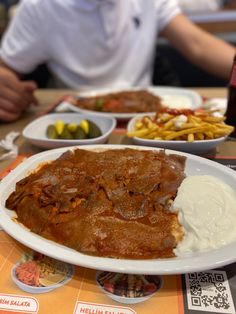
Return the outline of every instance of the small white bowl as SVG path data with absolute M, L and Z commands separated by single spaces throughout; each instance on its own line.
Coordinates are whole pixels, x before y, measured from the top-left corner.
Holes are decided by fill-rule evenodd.
M 156 275 L 150 276 L 152 277 L 156 277 L 158 284 L 156 285 L 156 289 L 155 291 L 140 297 L 128 297 L 119 295 L 108 291 L 100 284 L 99 280 L 98 280 L 100 275 L 105 272 L 98 271 L 96 274 L 96 281 L 99 287 L 102 291 L 104 293 L 113 300 L 119 302 L 119 303 L 130 304 L 134 304 L 146 301 L 148 299 L 158 292 L 161 288 L 163 283 L 162 278 L 162 277 Z M 122 274 L 125 276 L 129 276 L 131 274 Z M 142 275 L 143 276 L 145 277 L 145 275 Z M 106 273 L 110 273 L 108 272 L 106 272 Z M 140 276 L 142 276 L 141 275 L 137 275 Z M 116 274 L 115 272 L 114 275 Z
M 49 292 L 64 285 L 70 281 L 74 273 L 74 266 L 69 264 L 67 264 L 68 270 L 68 272 L 64 280 L 63 280 L 58 283 L 48 286 L 43 287 L 45 286 L 40 287 L 28 285 L 19 280 L 16 275 L 16 268 L 19 266 L 20 262 L 17 262 L 13 267 L 11 273 L 11 277 L 14 283 L 22 290 L 29 293 L 34 294 L 39 294 Z
M 92 144 L 101 144 L 106 143 L 110 135 L 116 126 L 116 119 L 112 117 L 99 117 L 85 114 L 69 113 L 53 113 L 41 117 L 36 119 L 27 125 L 23 130 L 23 135 L 26 140 L 35 145 L 40 147 L 49 149 L 70 146 L 85 145 Z M 78 124 L 82 119 L 88 119 L 95 123 L 101 130 L 102 135 L 98 137 L 89 139 L 70 139 L 72 140 L 64 139 L 51 139 L 47 138 L 46 134 L 46 130 L 49 124 L 54 124 L 58 120 L 62 120 L 66 123 L 71 123 L 73 122 Z
M 227 137 L 226 136 L 224 137 L 220 137 L 215 139 L 207 140 L 197 140 L 193 142 L 191 142 L 180 140 L 162 140 L 146 139 L 137 137 L 133 137 L 131 138 L 133 142 L 137 145 L 146 146 L 156 147 L 161 148 L 168 149 L 185 152 L 195 154 L 201 154 L 209 152 L 213 150 L 221 143 L 225 141 Z M 139 114 L 130 120 L 127 126 L 127 132 L 133 132 L 134 130 L 135 125 L 136 121 L 144 116 L 147 116 L 147 114 Z

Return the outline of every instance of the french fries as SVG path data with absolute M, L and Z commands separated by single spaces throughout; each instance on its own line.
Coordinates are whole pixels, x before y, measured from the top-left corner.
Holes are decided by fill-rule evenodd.
M 226 124 L 225 123 L 226 116 L 218 116 L 209 111 L 178 110 L 166 109 L 165 111 L 159 112 L 152 116 L 144 116 L 136 121 L 133 131 L 127 133 L 127 137 L 137 137 L 146 139 L 161 140 L 181 140 L 191 142 L 201 140 L 206 140 L 215 139 L 220 137 L 227 136 L 234 131 L 234 127 Z

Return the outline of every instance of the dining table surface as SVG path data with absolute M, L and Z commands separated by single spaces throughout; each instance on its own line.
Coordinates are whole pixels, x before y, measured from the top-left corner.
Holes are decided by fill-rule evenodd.
M 152 279 L 158 286 L 154 294 L 145 298 L 141 298 L 138 304 L 134 297 L 130 299 L 128 305 L 124 300 L 114 299 L 111 293 L 105 292 L 99 284 L 98 280 L 100 273 L 95 268 L 76 267 L 72 265 L 65 280 L 55 288 L 48 288 L 47 293 L 39 292 L 35 286 L 23 287 L 15 277 L 15 268 L 19 261 L 41 256 L 31 252 L 28 247 L 24 246 L 25 240 L 18 242 L 5 229 L 1 230 L 1 216 L 0 219 L 0 314 L 14 313 L 65 314 L 70 313 L 77 314 L 81 313 L 90 314 L 153 314 L 157 313 L 180 314 L 211 313 L 235 313 L 236 303 L 236 280 L 235 263 L 216 269 L 195 273 L 148 277 L 143 278 L 144 282 Z M 20 132 L 14 143 L 18 148 L 18 154 L 14 159 L 0 160 L 0 180 L 17 165 L 16 160 L 21 158 L 21 160 L 45 150 L 29 143 L 22 135 L 22 131 L 26 125 L 35 119 L 50 112 L 53 112 L 65 95 L 76 95 L 78 91 L 65 89 L 40 89 L 35 93 L 40 105 L 31 108 L 16 121 L 9 123 L 0 122 L 0 143 L 12 132 Z M 222 163 L 234 169 L 236 165 L 236 139 L 230 137 L 219 145 L 211 156 L 202 156 Z M 126 124 L 118 123 L 108 140 L 107 144 L 132 144 L 131 139 L 126 136 Z M 227 98 L 227 88 L 213 87 L 190 88 L 199 93 L 203 99 Z M 4 152 L 0 147 L 0 157 Z

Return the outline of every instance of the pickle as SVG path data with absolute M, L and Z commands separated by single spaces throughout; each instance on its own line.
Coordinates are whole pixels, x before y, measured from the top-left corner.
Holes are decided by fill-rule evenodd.
M 89 125 L 89 129 L 88 136 L 90 138 L 94 138 L 98 137 L 102 135 L 102 133 L 99 127 L 93 122 L 89 120 L 87 120 Z
M 47 127 L 46 134 L 49 139 L 57 139 L 59 138 L 55 125 L 50 125 Z
M 95 105 L 95 110 L 97 111 L 101 111 L 103 107 L 104 103 L 104 100 L 101 98 L 100 98 L 96 100 Z
M 60 135 L 60 139 L 73 139 L 73 136 L 68 129 L 67 125 L 65 125 L 61 134 Z
M 68 130 L 72 133 L 76 132 L 76 131 L 78 127 L 79 126 L 75 123 L 69 123 L 67 126 Z
M 89 132 L 89 124 L 88 120 L 84 120 L 86 119 L 80 121 L 80 126 L 84 131 L 87 135 Z
M 87 137 L 87 136 L 84 130 L 79 126 L 78 125 L 76 132 L 73 133 L 73 138 L 76 139 L 86 139 Z
M 55 127 L 59 136 L 61 135 L 65 127 L 65 125 L 64 121 L 60 120 L 57 120 L 55 123 Z
M 83 139 L 94 138 L 98 137 L 102 135 L 102 133 L 99 127 L 92 121 L 85 119 L 84 119 L 80 121 L 80 126 L 75 123 L 71 123 L 65 124 L 65 122 L 61 120 L 57 120 L 54 125 L 49 125 L 47 128 L 46 133 L 48 138 L 53 139 Z

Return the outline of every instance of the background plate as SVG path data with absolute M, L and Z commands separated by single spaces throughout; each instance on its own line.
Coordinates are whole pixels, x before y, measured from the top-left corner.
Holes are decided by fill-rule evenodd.
M 16 182 L 23 178 L 40 163 L 55 159 L 69 148 L 59 148 L 34 155 L 23 162 L 8 175 L 4 178 L 0 184 L 0 210 L 1 224 L 4 230 L 15 239 L 27 246 L 37 251 L 54 258 L 73 264 L 95 269 L 124 273 L 143 274 L 177 274 L 191 272 L 201 271 L 215 268 L 232 263 L 236 261 L 236 241 L 226 246 L 219 249 L 201 253 L 188 254 L 184 256 L 165 259 L 137 260 L 119 259 L 96 257 L 82 254 L 74 250 L 43 238 L 31 232 L 23 226 L 15 222 L 11 219 L 15 212 L 5 209 L 5 201 L 9 195 L 15 188 Z M 225 182 L 236 190 L 236 173 L 235 171 L 215 162 L 196 156 L 190 154 L 167 150 L 167 154 L 173 153 L 187 157 L 185 172 L 187 176 L 190 175 L 211 175 L 216 177 Z M 133 146 L 113 145 L 90 145 L 81 147 L 83 149 L 95 150 L 114 149 L 122 149 L 126 147 L 136 149 L 159 150 L 154 148 Z
M 77 97 L 92 97 L 109 93 L 123 91 L 133 91 L 143 89 L 145 89 L 155 95 L 160 96 L 163 100 L 164 105 L 169 107 L 178 109 L 183 108 L 193 109 L 194 110 L 202 106 L 202 99 L 200 95 L 196 92 L 192 90 L 183 88 L 173 87 L 164 87 L 150 86 L 145 88 L 135 87 L 127 89 L 114 88 L 106 89 L 101 89 L 85 92 L 79 93 Z M 134 117 L 138 113 L 112 113 L 100 112 L 89 110 L 83 109 L 76 106 L 67 101 L 63 101 L 60 106 L 64 109 L 66 108 L 70 110 L 75 112 L 79 112 L 88 114 L 92 114 L 96 116 L 111 116 L 115 118 L 123 120 L 127 120 Z

